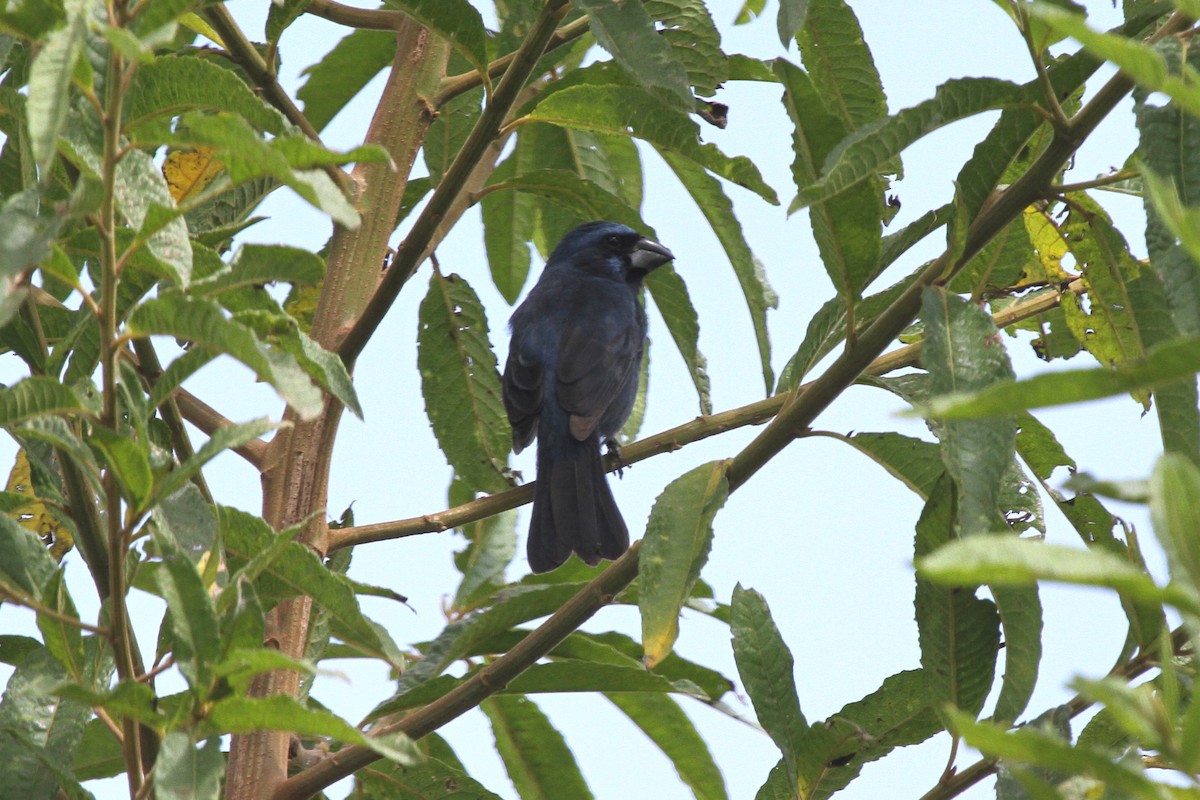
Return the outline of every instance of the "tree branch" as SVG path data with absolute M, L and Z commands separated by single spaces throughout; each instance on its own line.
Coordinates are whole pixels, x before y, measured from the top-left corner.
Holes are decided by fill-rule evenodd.
M 383 9 L 366 9 L 350 6 L 331 0 L 310 0 L 305 12 L 348 27 L 367 30 L 396 30 L 406 15 L 397 10 Z
M 567 9 L 566 0 L 548 0 L 537 20 L 494 90 L 477 122 L 404 241 L 363 313 L 337 347 L 337 352 L 348 366 L 352 366 L 407 281 L 417 269 L 429 243 L 436 233 L 443 218 L 491 141 L 497 136 L 501 125 L 511 109 Z
M 371 732 L 372 737 L 402 733 L 413 739 L 421 738 L 475 707 L 483 700 L 498 691 L 560 643 L 608 603 L 637 576 L 640 542 L 635 542 L 628 551 L 582 589 L 541 625 L 526 636 L 507 653 L 483 668 L 439 699 L 415 710 L 397 722 L 380 726 Z M 273 800 L 298 800 L 309 797 L 335 782 L 380 758 L 379 754 L 369 748 L 355 745 L 343 748 L 328 758 L 285 781 L 274 794 Z
M 182 416 L 207 435 L 211 436 L 215 431 L 234 424 L 213 408 L 186 390 L 178 389 L 172 395 Z M 232 450 L 260 471 L 264 468 L 267 449 L 270 443 L 260 440 L 253 440 Z
M 330 551 L 361 544 L 449 530 L 520 506 L 532 500 L 534 481 L 506 491 L 482 497 L 447 510 L 412 518 L 344 528 L 330 531 Z M 676 451 L 687 445 L 734 429 L 766 422 L 776 415 L 790 395 L 777 395 L 747 405 L 704 417 L 698 417 L 686 423 L 634 442 L 621 448 L 621 459 L 606 458 L 605 471 L 614 471 L 625 465 L 633 464 L 657 455 Z M 1004 328 L 1057 307 L 1066 293 L 1081 294 L 1086 290 L 1083 280 L 1077 277 L 1066 286 L 1021 301 L 993 315 L 997 328 Z M 921 344 L 915 343 L 877 357 L 863 372 L 869 375 L 883 375 L 918 363 Z M 797 393 L 805 392 L 812 383 L 798 387 Z

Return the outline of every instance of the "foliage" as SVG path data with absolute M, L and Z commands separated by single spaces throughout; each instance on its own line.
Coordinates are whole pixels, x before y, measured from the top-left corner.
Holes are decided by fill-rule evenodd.
M 465 0 L 394 0 L 368 11 L 317 0 L 272 3 L 263 42 L 252 41 L 223 4 L 185 0 L 30 0 L 0 10 L 0 349 L 22 364 L 20 378 L 0 389 L 0 424 L 20 453 L 0 500 L 0 601 L 33 612 L 39 637 L 0 632 L 0 659 L 11 668 L 0 709 L 0 796 L 88 798 L 90 781 L 124 774 L 132 797 L 307 798 L 352 773 L 361 797 L 495 797 L 435 731 L 464 712 L 481 710 L 520 797 L 589 797 L 587 777 L 538 695 L 599 692 L 650 739 L 698 799 L 729 796 L 713 751 L 686 710 L 731 715 L 729 677 L 673 651 L 687 607 L 728 628 L 738 675 L 777 761 L 758 798 L 827 798 L 852 783 L 868 763 L 948 731 L 954 768 L 930 777 L 929 798 L 952 798 L 994 772 L 998 797 L 1200 797 L 1200 703 L 1194 702 L 1196 630 L 1200 630 L 1200 235 L 1200 87 L 1191 46 L 1198 3 L 1125 1 L 1123 26 L 1098 32 L 1078 3 L 997 0 L 1028 47 L 1036 77 L 1023 84 L 991 77 L 952 78 L 926 100 L 893 113 L 852 5 L 844 0 L 778 0 L 774 25 L 802 63 L 725 52 L 713 14 L 729 11 L 701 0 L 506 0 L 481 12 Z M 531 261 L 578 223 L 603 216 L 642 228 L 643 158 L 661 159 L 699 208 L 747 309 L 753 334 L 734 344 L 762 373 L 768 399 L 716 413 L 686 271 L 661 270 L 646 285 L 698 397 L 698 420 L 626 445 L 616 469 L 743 425 L 771 421 L 748 445 L 682 474 L 658 496 L 642 541 L 614 564 L 512 579 L 516 508 L 532 496 L 511 469 L 495 354 L 480 285 L 513 302 L 527 284 Z M 804 715 L 790 649 L 761 593 L 738 586 L 723 604 L 703 576 L 723 506 L 858 380 L 901 397 L 926 419 L 933 441 L 880 430 L 840 436 L 920 496 L 923 512 L 893 525 L 913 538 L 917 662 L 820 722 Z M 326 520 L 331 457 L 342 410 L 364 415 L 351 373 L 405 283 L 433 261 L 420 311 L 416 356 L 428 422 L 454 474 L 448 511 L 367 525 Z M 764 82 L 783 100 L 772 112 L 793 127 L 791 211 L 805 210 L 832 289 L 776 382 L 767 314 L 779 301 L 733 212 L 732 185 L 771 205 L 781 202 L 752 160 L 704 141 L 705 126 L 724 123 L 719 88 L 734 79 Z M 367 613 L 363 597 L 406 599 L 349 577 L 351 549 L 452 527 L 464 537 L 443 629 L 428 642 L 399 642 Z M 1122 486 L 1078 480 L 1067 497 L 1050 477 L 1077 464 L 1030 410 L 1124 393 L 1157 413 L 1164 453 L 1145 482 Z M 1128 643 L 1104 679 L 1076 679 L 1070 704 L 1030 709 L 1043 649 L 1042 582 L 1088 585 L 1116 595 L 1128 622 Z M 884 235 L 898 208 L 889 192 L 908 146 L 942 127 L 984 112 L 999 113 L 958 173 L 951 201 Z M 396 689 L 363 720 L 347 721 L 309 696 L 310 679 L 333 658 L 373 659 L 389 669 Z M 279 395 L 284 418 L 231 422 L 192 394 L 188 379 L 213 360 L 237 362 Z M 335 233 L 321 252 L 242 242 L 265 198 L 285 189 L 329 217 Z M 1111 153 L 1124 168 L 1085 184 L 1063 185 L 1063 166 L 1123 97 L 1132 94 L 1140 139 L 1135 153 Z M 311 12 L 345 27 L 345 38 L 307 66 L 297 105 L 275 77 L 289 25 Z M 446 273 L 428 255 L 477 203 L 491 272 Z M 387 76 L 375 120 L 350 150 L 327 148 L 319 134 L 379 72 Z M 263 515 L 246 514 L 214 498 L 206 478 L 236 456 L 263 474 Z M 1109 497 L 1145 504 L 1171 570 L 1165 582 L 1148 572 L 1136 536 L 1104 506 Z M 1029 340 L 1048 362 L 1085 352 L 1101 366 L 1018 376 L 1008 352 Z M 579 628 L 607 603 L 639 607 L 643 639 Z M 1106 187 L 1143 196 L 1146 231 L 1120 230 L 1098 198 Z M 134 590 L 165 604 L 154 647 L 138 639 Z M 1046 545 L 1044 496 L 1078 531 L 1082 546 Z M 917 265 L 909 250 L 944 228 L 945 252 Z M 92 584 L 71 586 L 60 560 L 77 549 Z M 745 0 L 736 22 L 763 26 L 766 0 Z M 908 270 L 890 289 L 871 289 L 889 267 Z M 1145 233 L 1150 259 L 1134 259 L 1127 240 Z M 1069 723 L 1086 709 L 1099 710 L 1077 735 Z M 180 679 L 174 694 L 155 686 L 162 672 Z M 632 437 L 646 407 L 647 360 Z M 966 764 L 960 741 L 983 755 Z M 1121 71 L 1096 80 L 1104 60 Z M 1090 670 L 1112 663 L 1089 652 Z

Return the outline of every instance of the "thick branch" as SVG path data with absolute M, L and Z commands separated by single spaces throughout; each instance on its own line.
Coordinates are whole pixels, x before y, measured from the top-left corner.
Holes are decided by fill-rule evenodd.
M 310 0 L 305 12 L 348 27 L 370 30 L 396 30 L 406 16 L 401 11 L 386 9 L 366 9 L 350 6 L 331 0 Z
M 417 739 L 437 729 L 471 709 L 499 690 L 559 644 L 609 602 L 637 576 L 639 541 L 567 602 L 553 615 L 523 639 L 507 653 L 476 673 L 438 700 L 415 710 L 396 723 L 388 724 L 371 732 L 375 736 L 402 733 L 413 739 Z M 274 794 L 273 800 L 300 800 L 311 796 L 338 780 L 379 759 L 379 754 L 364 746 L 350 746 L 284 782 Z

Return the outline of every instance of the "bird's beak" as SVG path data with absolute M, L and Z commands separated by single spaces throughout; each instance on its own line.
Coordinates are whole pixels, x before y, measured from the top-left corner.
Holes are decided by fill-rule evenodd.
M 646 275 L 654 269 L 674 259 L 672 252 L 660 244 L 647 238 L 643 237 L 635 244 L 630 256 L 632 268 Z

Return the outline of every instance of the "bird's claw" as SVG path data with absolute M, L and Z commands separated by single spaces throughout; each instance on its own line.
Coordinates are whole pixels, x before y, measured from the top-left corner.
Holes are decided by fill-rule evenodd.
M 623 478 L 624 469 L 628 466 L 621 455 L 621 449 L 619 444 L 616 439 L 610 438 L 605 441 L 606 451 L 606 455 L 614 461 L 616 465 L 616 473 L 619 478 Z

